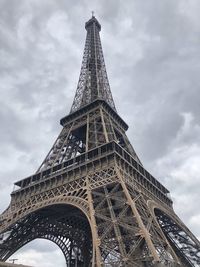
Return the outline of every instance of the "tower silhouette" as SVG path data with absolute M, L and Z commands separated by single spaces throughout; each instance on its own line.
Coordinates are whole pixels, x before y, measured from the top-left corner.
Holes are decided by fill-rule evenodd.
M 127 125 L 117 113 L 108 81 L 99 34 L 101 26 L 93 14 L 91 19 L 85 25 L 87 34 L 80 76 L 74 100 L 69 114 L 59 121 L 63 127 L 53 146 L 36 173 L 15 183 L 17 189 L 12 192 L 10 205 L 0 216 L 0 260 L 5 261 L 22 246 L 37 238 L 42 238 L 50 240 L 57 244 L 63 252 L 68 267 L 98 267 L 102 266 L 113 267 L 123 266 L 138 267 L 164 266 L 175 267 L 200 267 L 200 243 L 174 212 L 168 190 L 144 168 L 126 135 Z

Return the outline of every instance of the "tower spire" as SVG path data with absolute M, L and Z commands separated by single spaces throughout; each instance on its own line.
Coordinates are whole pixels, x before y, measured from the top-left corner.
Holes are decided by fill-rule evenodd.
M 87 33 L 84 52 L 81 69 L 80 75 L 76 92 L 74 100 L 71 109 L 70 114 L 77 110 L 86 105 L 96 100 L 96 99 L 100 99 L 104 100 L 115 110 L 116 110 L 110 88 L 106 70 L 103 54 L 100 37 L 99 33 L 101 29 L 101 25 L 95 17 L 92 10 L 92 16 L 90 20 L 85 23 L 85 28 Z

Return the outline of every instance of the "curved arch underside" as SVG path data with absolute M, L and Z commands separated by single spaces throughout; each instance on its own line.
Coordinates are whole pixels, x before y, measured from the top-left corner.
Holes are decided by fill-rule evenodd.
M 42 238 L 50 240 L 59 246 L 65 256 L 67 267 L 74 266 L 86 267 L 90 266 L 92 255 L 92 241 L 90 225 L 87 218 L 79 209 L 69 205 L 53 205 L 55 206 L 46 207 L 35 212 L 24 218 L 20 221 L 13 225 L 9 232 L 9 236 L 4 243 L 4 247 L 0 251 L 0 258 L 5 261 L 7 259 L 14 253 L 26 244 L 37 238 Z
M 157 218 L 159 224 L 170 244 L 173 248 L 179 258 L 185 266 L 190 267 L 196 267 L 200 266 L 200 249 L 198 240 L 193 236 L 187 228 L 185 229 L 173 219 L 162 211 L 158 209 L 155 209 L 155 214 Z

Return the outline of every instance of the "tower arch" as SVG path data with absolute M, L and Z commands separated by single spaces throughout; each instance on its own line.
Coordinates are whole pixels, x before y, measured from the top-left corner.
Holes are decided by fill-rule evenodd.
M 158 208 L 154 208 L 154 212 L 160 227 L 162 230 L 168 241 L 179 258 L 184 265 L 189 267 L 198 266 L 200 263 L 200 255 L 199 246 L 198 248 L 199 241 L 193 235 L 189 230 L 188 228 L 183 225 L 178 217 L 173 215 Z
M 85 267 L 90 266 L 92 255 L 92 236 L 90 222 L 86 214 L 81 209 L 74 205 L 66 203 L 64 204 L 52 204 L 36 210 L 25 216 L 7 230 L 11 232 L 6 241 L 7 245 L 12 244 L 12 249 L 6 249 L 1 257 L 4 260 L 8 259 L 11 255 L 30 242 L 39 238 L 50 240 L 59 246 L 65 257 L 67 266 L 69 267 L 76 263 L 79 266 Z
M 181 263 L 181 266 L 194 267 L 198 266 L 200 263 L 200 248 L 199 250 L 200 243 L 199 241 L 182 222 L 179 217 L 175 214 L 173 210 L 166 207 L 160 205 L 154 201 L 148 201 L 148 205 L 151 211 L 152 215 L 155 219 L 165 237 L 169 243 Z

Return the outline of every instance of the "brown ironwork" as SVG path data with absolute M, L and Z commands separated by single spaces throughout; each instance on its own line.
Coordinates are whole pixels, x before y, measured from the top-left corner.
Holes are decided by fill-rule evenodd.
M 143 167 L 138 157 L 126 136 L 127 125 L 116 112 L 107 77 L 100 40 L 99 33 L 101 26 L 94 16 L 86 24 L 87 35 L 80 77 L 75 97 L 70 114 L 60 120 L 63 128 L 52 148 L 36 173 L 15 183 L 15 189 L 11 194 L 11 204 L 0 217 L 0 258 L 4 261 L 20 248 L 29 242 L 37 238 L 42 238 L 50 240 L 58 245 L 64 254 L 67 266 L 99 267 L 103 266 L 112 267 L 124 266 L 139 267 L 163 266 L 174 267 L 195 267 L 200 266 L 200 243 L 173 211 L 172 201 L 169 196 L 169 191 Z

